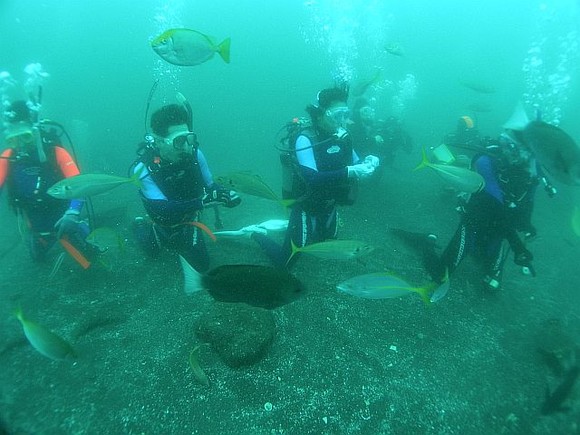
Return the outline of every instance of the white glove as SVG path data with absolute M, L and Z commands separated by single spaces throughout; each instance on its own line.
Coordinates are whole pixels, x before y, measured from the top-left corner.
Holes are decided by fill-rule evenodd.
M 250 225 L 240 229 L 240 233 L 241 232 L 249 237 L 254 233 L 263 234 L 263 235 L 267 235 L 267 229 L 264 228 L 257 225 Z
M 365 156 L 364 163 L 369 164 L 375 168 L 379 166 L 380 164 L 380 160 L 378 157 L 371 155 Z
M 362 179 L 370 177 L 373 173 L 376 168 L 369 163 L 361 163 L 351 166 L 347 166 L 348 174 L 348 178 Z

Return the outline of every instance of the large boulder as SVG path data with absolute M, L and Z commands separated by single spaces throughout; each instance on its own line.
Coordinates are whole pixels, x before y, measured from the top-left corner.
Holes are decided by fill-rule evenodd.
M 216 302 L 208 312 L 201 316 L 197 323 L 195 333 L 199 339 L 210 344 L 224 362 L 231 367 L 237 367 L 255 364 L 263 358 L 267 353 L 275 336 L 275 323 L 273 313 L 269 310 L 240 303 L 226 303 Z

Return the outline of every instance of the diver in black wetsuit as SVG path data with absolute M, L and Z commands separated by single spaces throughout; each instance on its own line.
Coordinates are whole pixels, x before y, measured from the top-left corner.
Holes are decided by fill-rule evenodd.
M 338 227 L 337 206 L 354 204 L 357 180 L 370 177 L 379 165 L 379 158 L 369 155 L 361 161 L 353 148 L 353 142 L 345 127 L 350 114 L 346 102 L 348 98 L 348 87 L 337 87 L 322 90 L 318 93 L 318 105 L 309 105 L 306 109 L 310 116 L 310 122 L 296 134 L 288 144 L 289 148 L 281 157 L 287 183 L 284 187 L 284 198 L 294 200 L 284 243 L 281 246 L 264 234 L 257 232 L 251 233 L 251 238 L 256 241 L 276 266 L 285 267 L 292 253 L 291 242 L 300 247 L 336 237 Z M 298 257 L 293 255 L 292 262 Z
M 534 275 L 535 271 L 532 264 L 533 256 L 526 246 L 524 241 L 536 236 L 536 230 L 531 221 L 534 203 L 534 195 L 542 175 L 540 167 L 529 151 L 508 134 L 502 134 L 497 142 L 488 144 L 484 153 L 475 156 L 473 160 L 473 168 L 484 177 L 485 185 L 482 190 L 471 195 L 462 208 L 462 217 L 458 229 L 441 256 L 437 257 L 433 249 L 427 249 L 426 262 L 429 271 L 436 282 L 442 282 L 447 272 L 450 276 L 467 254 L 475 254 L 483 263 L 485 269 L 484 284 L 488 289 L 496 290 L 500 288 L 504 263 L 510 251 L 514 252 L 514 262 L 525 271 Z

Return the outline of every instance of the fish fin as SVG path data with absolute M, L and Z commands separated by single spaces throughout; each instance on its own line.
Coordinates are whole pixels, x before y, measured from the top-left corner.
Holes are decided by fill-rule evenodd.
M 219 54 L 224 61 L 229 64 L 230 62 L 230 50 L 231 38 L 228 37 L 218 45 L 218 50 L 217 50 Z
M 137 172 L 136 172 L 129 178 L 129 182 L 135 185 L 140 188 L 142 187 L 141 175 L 145 169 L 145 165 L 142 165 Z
M 527 115 L 521 102 L 519 102 L 516 107 L 512 115 L 508 120 L 503 126 L 504 129 L 520 131 L 524 129 L 530 121 Z
M 418 166 L 414 168 L 414 172 L 415 171 L 428 167 L 429 167 L 430 163 L 428 159 L 427 154 L 424 147 L 422 149 L 422 161 Z
M 286 267 L 290 262 L 290 261 L 295 255 L 297 253 L 300 251 L 300 248 L 296 245 L 292 239 L 290 240 L 291 244 L 291 254 L 286 262 Z
M 202 279 L 202 275 L 198 272 L 179 254 L 179 257 L 183 272 L 184 276 L 184 290 L 186 294 L 192 294 L 203 290 Z

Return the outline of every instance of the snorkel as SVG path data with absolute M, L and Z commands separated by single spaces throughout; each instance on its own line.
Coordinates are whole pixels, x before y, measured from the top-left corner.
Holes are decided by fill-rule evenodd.
M 187 125 L 190 132 L 193 132 L 194 125 L 193 120 L 193 113 L 192 108 L 190 104 L 183 94 L 179 92 L 177 92 L 176 97 L 177 101 L 181 104 L 182 104 L 188 115 L 188 120 Z

